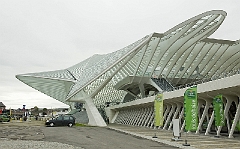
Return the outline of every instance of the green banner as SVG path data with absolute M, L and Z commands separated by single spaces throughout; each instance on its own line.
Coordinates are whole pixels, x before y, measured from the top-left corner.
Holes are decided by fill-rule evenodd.
M 155 126 L 163 126 L 163 94 L 157 94 L 154 101 L 154 107 L 155 115 L 154 120 L 155 120 L 154 122 Z
M 185 129 L 188 131 L 193 131 L 197 130 L 198 124 L 198 109 L 197 92 L 197 87 L 195 86 L 186 90 L 184 94 L 184 109 L 185 125 Z
M 224 117 L 223 102 L 222 95 L 218 95 L 214 97 L 213 102 L 214 115 L 215 121 L 215 126 L 224 126 L 225 122 L 224 124 Z

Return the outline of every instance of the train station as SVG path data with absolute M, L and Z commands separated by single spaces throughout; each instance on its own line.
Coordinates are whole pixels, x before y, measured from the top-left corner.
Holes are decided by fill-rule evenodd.
M 234 134 L 239 132 L 240 96 L 240 40 L 233 41 L 225 39 L 217 39 L 209 38 L 221 25 L 227 15 L 226 11 L 218 10 L 212 10 L 198 15 L 187 20 L 171 28 L 163 33 L 152 33 L 121 49 L 107 54 L 96 54 L 75 65 L 65 69 L 45 72 L 28 73 L 16 75 L 16 78 L 33 88 L 53 98 L 70 106 L 73 112 L 77 103 L 82 103 L 87 115 L 89 125 L 98 126 L 107 126 L 107 123 L 147 127 L 173 131 L 173 120 L 178 118 L 180 130 L 183 131 L 188 124 L 186 120 L 184 95 L 187 90 L 195 87 L 197 103 L 196 109 L 197 113 L 197 122 L 196 129 L 190 130 L 199 133 L 207 135 L 214 132 L 218 137 L 223 133 L 227 133 L 229 138 L 234 137 Z M 163 98 L 163 116 L 161 117 L 163 124 L 158 128 L 155 123 L 155 113 L 154 101 L 160 93 Z M 216 118 L 216 111 L 214 115 L 214 100 L 216 96 L 221 96 L 222 106 L 222 121 L 223 125 L 216 125 L 214 122 Z

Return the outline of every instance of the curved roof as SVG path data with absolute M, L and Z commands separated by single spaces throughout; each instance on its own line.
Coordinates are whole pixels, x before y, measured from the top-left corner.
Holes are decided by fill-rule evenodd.
M 165 78 L 169 80 L 173 86 L 177 86 L 198 80 L 210 78 L 216 75 L 236 69 L 240 69 L 240 46 L 239 41 L 233 41 L 213 39 L 208 38 L 212 33 L 216 31 L 226 17 L 226 12 L 219 10 L 215 10 L 200 14 L 180 24 L 161 34 L 157 33 L 153 33 L 120 50 L 108 54 L 100 55 L 95 55 L 73 66 L 66 69 L 48 72 L 33 73 L 18 75 L 16 77 L 23 82 L 32 87 L 56 99 L 65 103 L 69 101 L 74 101 L 75 98 L 79 99 L 89 97 L 93 98 L 95 104 L 100 105 L 104 103 L 113 101 L 120 102 L 127 92 L 120 90 L 116 90 L 113 86 L 123 79 L 129 76 L 156 78 Z

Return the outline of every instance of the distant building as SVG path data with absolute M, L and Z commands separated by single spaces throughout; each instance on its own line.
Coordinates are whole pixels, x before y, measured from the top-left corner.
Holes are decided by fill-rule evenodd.
M 0 114 L 2 114 L 2 111 L 5 110 L 6 106 L 1 102 L 0 103 Z
M 4 110 L 6 107 L 1 101 L 0 104 L 0 110 Z

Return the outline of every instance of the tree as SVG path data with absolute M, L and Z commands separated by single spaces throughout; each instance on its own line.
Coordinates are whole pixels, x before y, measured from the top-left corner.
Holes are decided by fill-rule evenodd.
M 38 115 L 39 109 L 37 106 L 34 106 L 32 113 L 32 114 L 37 115 Z
M 36 106 L 35 105 L 33 110 L 37 112 L 38 112 L 39 108 Z
M 43 113 L 41 114 L 46 115 L 47 115 L 47 108 L 43 108 Z

